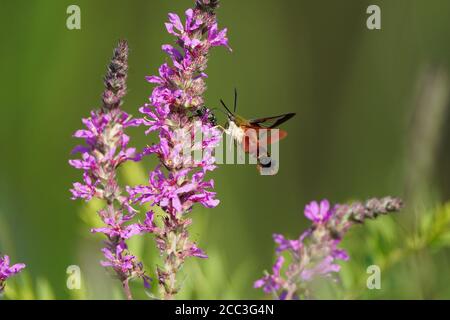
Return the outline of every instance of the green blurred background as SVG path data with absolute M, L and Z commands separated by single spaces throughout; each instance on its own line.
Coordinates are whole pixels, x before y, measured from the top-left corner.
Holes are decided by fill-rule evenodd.
M 221 205 L 213 210 L 198 208 L 193 212 L 194 225 L 192 235 L 211 256 L 207 261 L 190 260 L 184 269 L 185 288 L 180 298 L 264 298 L 263 293 L 252 288 L 253 281 L 272 265 L 274 254 L 273 231 L 295 237 L 308 225 L 301 212 L 309 200 L 327 198 L 334 202 L 388 195 L 405 196 L 408 206 L 400 215 L 381 219 L 351 233 L 344 245 L 354 258 L 343 269 L 343 283 L 324 289 L 322 297 L 341 298 L 450 298 L 449 253 L 450 208 L 443 206 L 450 194 L 450 169 L 447 74 L 450 70 L 450 2 L 446 0 L 347 1 L 251 0 L 223 0 L 218 15 L 220 25 L 228 28 L 233 54 L 221 48 L 213 51 L 210 59 L 207 98 L 208 106 L 216 107 L 220 97 L 231 102 L 234 87 L 240 91 L 238 112 L 247 117 L 258 117 L 296 111 L 298 116 L 283 126 L 290 134 L 280 147 L 280 172 L 275 177 L 259 176 L 252 166 L 222 165 L 213 175 Z M 154 73 L 166 57 L 160 50 L 162 44 L 174 42 L 164 28 L 168 12 L 182 13 L 194 2 L 189 0 L 92 1 L 2 0 L 0 4 L 1 47 L 0 54 L 1 139 L 0 174 L 0 251 L 11 255 L 13 261 L 27 263 L 27 273 L 10 280 L 10 295 L 14 298 L 120 298 L 120 290 L 99 265 L 101 239 L 89 233 L 95 208 L 70 200 L 69 187 L 81 174 L 69 166 L 70 151 L 76 142 L 72 135 L 92 108 L 99 107 L 103 75 L 118 39 L 127 39 L 131 48 L 128 92 L 124 109 L 135 116 L 153 89 L 143 77 Z M 144 183 L 155 162 L 147 159 L 141 166 L 131 164 L 123 169 L 123 182 Z M 384 265 L 382 290 L 365 290 L 366 267 L 371 264 Z M 79 264 L 84 278 L 82 294 L 66 289 L 66 267 Z M 366 8 L 371 4 L 380 5 L 382 12 L 382 30 L 369 31 L 366 27 Z M 149 237 L 132 244 L 150 267 L 156 260 L 153 240 Z M 71 4 L 80 5 L 82 30 L 66 29 L 66 8 Z M 151 142 L 140 128 L 131 130 L 132 144 L 141 147 Z M 137 283 L 134 290 L 137 297 L 146 298 Z

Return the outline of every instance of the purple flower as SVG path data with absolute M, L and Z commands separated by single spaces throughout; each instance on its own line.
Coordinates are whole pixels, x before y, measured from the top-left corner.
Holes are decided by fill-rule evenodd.
M 231 49 L 228 44 L 228 40 L 226 36 L 227 32 L 226 28 L 220 31 L 218 29 L 217 23 L 216 23 L 211 26 L 211 27 L 208 34 L 208 39 L 211 45 L 214 46 L 224 46 L 230 49 L 231 51 Z
M 184 27 L 179 16 L 173 13 L 169 13 L 169 21 L 171 22 L 165 24 L 168 32 L 173 35 L 179 38 L 182 45 L 193 49 L 197 46 L 201 44 L 201 41 L 195 37 L 192 36 L 193 31 L 197 31 L 202 24 L 203 24 L 202 20 L 194 18 L 194 10 L 188 9 L 185 13 L 186 17 L 186 21 Z
M 133 236 L 138 234 L 142 232 L 141 228 L 136 224 L 132 224 L 124 227 L 124 223 L 126 220 L 122 217 L 120 217 L 116 219 L 110 218 L 104 218 L 104 223 L 106 223 L 107 227 L 96 228 L 91 230 L 91 232 L 96 233 L 102 233 L 106 235 L 110 238 L 114 238 L 117 237 L 125 240 L 130 238 Z
M 191 244 L 187 250 L 185 250 L 188 256 L 196 257 L 204 259 L 208 258 L 208 257 L 204 251 L 196 246 L 195 244 Z
M 307 218 L 315 223 L 320 224 L 324 223 L 328 221 L 332 214 L 332 210 L 330 209 L 330 205 L 328 200 L 325 199 L 320 202 L 320 205 L 318 202 L 314 201 L 305 206 L 305 211 L 304 213 Z
M 114 252 L 107 248 L 101 249 L 107 261 L 101 261 L 102 266 L 107 267 L 111 267 L 116 270 L 122 274 L 127 274 L 131 272 L 134 268 L 134 264 L 133 262 L 135 258 L 134 256 L 130 255 L 125 252 L 126 246 L 123 241 L 115 247 L 115 252 Z
M 280 277 L 281 271 L 281 269 L 284 263 L 284 258 L 283 256 L 279 256 L 276 261 L 274 265 L 272 270 L 273 274 L 268 274 L 263 277 L 255 282 L 254 285 L 255 288 L 260 288 L 262 287 L 265 293 L 271 293 L 275 292 L 279 290 L 283 281 L 284 280 Z
M 147 211 L 146 217 L 143 224 L 139 224 L 139 228 L 141 231 L 142 232 L 155 233 L 159 233 L 159 230 L 157 226 L 155 225 L 154 220 L 154 213 L 153 211 L 149 211 L 148 213 Z
M 333 259 L 344 260 L 342 261 L 347 261 L 349 260 L 349 256 L 347 252 L 345 250 L 337 248 L 334 248 L 331 255 Z
M 78 169 L 83 171 L 83 182 L 75 182 L 71 191 L 73 200 L 78 198 L 89 201 L 94 197 L 104 201 L 106 206 L 98 212 L 104 226 L 92 230 L 92 232 L 104 234 L 107 239 L 106 243 L 107 247 L 102 250 L 106 260 L 100 263 L 106 267 L 112 267 L 121 281 L 127 298 L 131 299 L 131 292 L 128 285 L 130 279 L 136 277 L 141 278 L 147 287 L 149 278 L 145 274 L 142 266 L 133 255 L 129 254 L 125 241 L 131 237 L 145 231 L 138 224 L 130 223 L 136 212 L 130 205 L 128 197 L 122 195 L 122 189 L 117 180 L 117 168 L 125 162 L 136 159 L 135 149 L 127 147 L 130 139 L 124 132 L 126 128 L 138 126 L 146 121 L 142 119 L 134 119 L 121 109 L 122 100 L 126 93 L 128 46 L 125 41 L 121 41 L 115 51 L 104 81 L 105 87 L 102 97 L 103 106 L 98 110 L 92 111 L 90 117 L 82 120 L 85 128 L 75 132 L 74 137 L 84 140 L 84 145 L 77 146 L 71 153 L 81 153 L 81 158 L 70 160 L 69 164 Z
M 313 222 L 312 226 L 301 234 L 297 240 L 290 240 L 279 234 L 274 234 L 273 239 L 277 245 L 276 252 L 278 257 L 273 270 L 273 274 L 268 274 L 255 282 L 255 288 L 263 288 L 265 293 L 273 293 L 280 299 L 296 299 L 309 297 L 308 283 L 320 277 L 333 277 L 339 272 L 341 268 L 337 261 L 347 261 L 349 257 L 346 251 L 338 247 L 343 237 L 350 227 L 356 223 L 376 217 L 381 214 L 399 211 L 402 207 L 402 201 L 395 198 L 388 197 L 381 199 L 372 199 L 363 203 L 357 202 L 350 205 L 337 205 L 331 210 L 328 200 L 322 200 L 319 205 L 315 200 L 305 207 L 305 216 Z M 284 261 L 282 254 L 288 254 L 290 258 L 290 263 L 285 272 L 281 273 L 281 266 Z
M 159 69 L 159 76 L 150 76 L 146 77 L 146 80 L 150 83 L 161 85 L 170 86 L 172 77 L 176 75 L 176 72 L 166 63 L 164 63 Z
M 334 263 L 334 258 L 331 256 L 326 256 L 325 258 L 321 259 L 318 263 L 314 264 L 311 268 L 305 268 L 301 273 L 301 278 L 305 281 L 311 281 L 314 277 L 321 276 L 325 276 L 330 274 L 331 273 L 340 271 L 340 266 Z
M 164 261 L 164 266 L 157 269 L 160 286 L 165 299 L 171 299 L 177 292 L 176 275 L 187 257 L 207 258 L 206 254 L 189 239 L 188 227 L 191 221 L 186 216 L 197 204 L 212 209 L 219 204 L 214 191 L 214 180 L 206 178 L 207 172 L 215 169 L 214 149 L 220 143 L 221 133 L 206 117 L 195 116 L 197 110 L 204 107 L 204 99 L 206 71 L 210 48 L 217 46 L 228 46 L 225 29 L 219 30 L 214 12 L 217 7 L 217 1 L 197 0 L 195 8 L 186 10 L 184 21 L 174 13 L 169 13 L 169 21 L 165 25 L 168 32 L 176 38 L 177 47 L 167 44 L 162 46 L 162 50 L 170 57 L 171 63 L 165 63 L 158 69 L 158 75 L 149 76 L 145 79 L 156 86 L 149 97 L 150 103 L 139 109 L 146 116 L 141 122 L 148 127 L 146 134 L 154 133 L 158 135 L 158 143 L 146 147 L 135 159 L 140 159 L 145 156 L 154 155 L 158 157 L 160 163 L 149 175 L 148 185 L 142 185 L 127 189 L 130 198 L 133 202 L 142 204 L 149 203 L 153 206 L 158 206 L 165 212 L 162 227 L 156 227 L 153 221 L 153 213 L 149 214 L 141 229 L 155 234 L 155 239 Z M 196 132 L 203 137 L 198 141 Z M 193 158 L 192 154 L 200 155 Z
M 69 160 L 69 164 L 75 168 L 77 169 L 88 170 L 96 170 L 97 168 L 97 162 L 94 156 L 90 155 L 87 151 L 82 154 L 82 159 L 78 160 Z
M 10 259 L 8 255 L 4 255 L 2 258 L 0 255 L 0 293 L 3 291 L 6 283 L 6 280 L 12 276 L 13 276 L 18 273 L 23 269 L 25 268 L 25 264 L 21 263 L 15 264 L 11 266 L 10 263 Z
M 103 248 L 102 251 L 107 261 L 101 261 L 101 265 L 105 267 L 111 267 L 117 274 L 121 276 L 119 280 L 123 281 L 124 287 L 129 291 L 128 285 L 128 280 L 134 277 L 140 277 L 143 281 L 144 287 L 150 288 L 150 284 L 151 278 L 142 272 L 143 267 L 142 264 L 136 261 L 136 257 L 128 253 L 128 249 L 124 241 L 121 241 L 115 246 L 113 250 L 109 248 Z M 127 291 L 127 296 L 130 300 L 131 296 L 131 293 Z
M 278 244 L 278 246 L 276 250 L 277 253 L 280 253 L 284 251 L 290 250 L 295 252 L 300 250 L 302 246 L 302 244 L 301 240 L 291 240 L 287 239 L 282 235 L 278 234 L 274 234 L 273 237 L 274 241 Z
M 98 184 L 97 180 L 94 184 L 88 173 L 89 172 L 84 172 L 83 175 L 83 180 L 85 184 L 84 184 L 77 182 L 73 184 L 73 189 L 69 190 L 72 192 L 72 200 L 75 200 L 79 198 L 88 201 L 90 201 L 96 194 L 97 193 L 96 184 Z

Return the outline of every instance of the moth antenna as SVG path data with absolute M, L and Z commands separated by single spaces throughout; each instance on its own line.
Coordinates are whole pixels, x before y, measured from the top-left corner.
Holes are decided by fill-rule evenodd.
M 220 101 L 221 103 L 228 112 L 228 116 L 232 115 L 230 116 L 234 115 L 233 114 L 228 108 L 222 99 L 220 99 Z

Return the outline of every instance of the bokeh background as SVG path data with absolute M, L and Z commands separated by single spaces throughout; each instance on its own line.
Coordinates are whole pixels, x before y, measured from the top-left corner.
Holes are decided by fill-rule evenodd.
M 342 282 L 322 288 L 318 298 L 401 298 L 450 298 L 449 254 L 450 236 L 450 207 L 445 204 L 450 195 L 450 170 L 448 101 L 450 61 L 450 2 L 445 0 L 347 1 L 259 0 L 223 0 L 218 15 L 220 25 L 228 28 L 233 54 L 221 48 L 213 50 L 210 61 L 207 98 L 208 106 L 217 107 L 219 97 L 231 102 L 234 88 L 239 90 L 239 113 L 249 118 L 296 112 L 297 116 L 283 126 L 290 134 L 280 147 L 280 172 L 275 177 L 259 176 L 251 165 L 222 165 L 213 175 L 221 205 L 213 210 L 198 208 L 193 212 L 194 225 L 192 235 L 211 257 L 205 261 L 190 260 L 184 270 L 184 288 L 179 298 L 264 298 L 262 292 L 252 288 L 253 281 L 261 276 L 264 269 L 270 269 L 274 258 L 274 246 L 271 236 L 274 231 L 295 238 L 308 224 L 302 213 L 306 202 L 326 198 L 337 203 L 386 195 L 404 196 L 408 207 L 395 217 L 385 217 L 352 231 L 343 245 L 353 258 L 343 267 Z M 181 14 L 194 2 L 190 0 L 98 0 L 92 1 L 2 0 L 0 4 L 0 100 L 2 121 L 0 127 L 0 252 L 9 254 L 15 262 L 26 262 L 27 271 L 9 282 L 7 297 L 22 299 L 45 298 L 77 298 L 100 299 L 122 298 L 119 287 L 99 265 L 101 238 L 90 234 L 89 229 L 96 223 L 95 206 L 71 201 L 69 189 L 81 174 L 69 166 L 70 151 L 76 142 L 72 135 L 92 108 L 99 106 L 103 75 L 118 39 L 126 38 L 131 48 L 130 58 L 129 91 L 123 109 L 136 116 L 153 89 L 143 77 L 155 73 L 165 58 L 160 45 L 174 41 L 163 28 L 169 11 Z M 140 165 L 130 164 L 122 169 L 122 182 L 131 184 L 145 183 L 147 173 L 156 163 L 149 159 Z M 151 274 L 158 260 L 151 237 L 134 241 L 132 246 L 145 261 Z M 371 4 L 380 5 L 382 12 L 382 30 L 371 31 L 366 28 L 366 8 Z M 79 264 L 83 277 L 82 290 L 71 291 L 66 288 L 66 267 Z M 382 267 L 382 290 L 366 289 L 366 268 L 373 263 Z M 66 29 L 66 9 L 71 3 L 81 6 L 82 30 Z M 131 129 L 132 144 L 141 147 L 151 142 L 154 137 L 144 137 L 142 128 Z M 148 298 L 137 283 L 132 289 L 137 297 Z

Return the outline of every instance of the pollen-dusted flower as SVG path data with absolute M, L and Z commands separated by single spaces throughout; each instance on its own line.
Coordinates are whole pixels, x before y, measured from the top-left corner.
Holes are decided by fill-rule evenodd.
M 5 256 L 0 256 L 0 293 L 2 293 L 4 289 L 6 284 L 6 280 L 11 277 L 18 273 L 23 269 L 25 268 L 25 264 L 21 263 L 13 264 L 15 265 L 10 265 L 10 259 L 8 255 L 3 255 Z
M 157 269 L 162 298 L 172 299 L 179 289 L 176 277 L 187 257 L 207 258 L 206 254 L 190 239 L 187 229 L 192 221 L 185 216 L 198 204 L 211 209 L 220 203 L 215 197 L 213 180 L 206 178 L 207 172 L 215 169 L 213 153 L 221 138 L 221 132 L 205 117 L 196 115 L 199 109 L 204 108 L 204 99 L 206 70 L 210 48 L 217 46 L 229 47 L 225 29 L 219 30 L 214 11 L 219 3 L 215 0 L 197 0 L 195 8 L 186 10 L 184 19 L 173 13 L 169 13 L 169 20 L 165 25 L 168 32 L 176 38 L 177 47 L 167 44 L 162 46 L 162 50 L 170 57 L 171 63 L 164 63 L 159 69 L 158 75 L 145 77 L 147 81 L 156 85 L 149 99 L 150 103 L 143 106 L 140 110 L 146 117 L 141 121 L 148 127 L 147 134 L 154 132 L 158 134 L 159 142 L 147 147 L 137 158 L 149 155 L 156 155 L 161 163 L 149 174 L 149 184 L 127 189 L 131 198 L 140 204 L 149 203 L 160 207 L 165 213 L 161 227 L 154 226 L 152 212 L 141 229 L 153 231 L 165 265 Z M 202 138 L 198 141 L 196 133 L 200 134 Z
M 296 299 L 309 297 L 308 283 L 319 277 L 333 278 L 340 270 L 339 261 L 347 261 L 349 257 L 346 251 L 338 247 L 344 235 L 352 225 L 363 222 L 367 219 L 372 219 L 380 215 L 401 210 L 403 205 L 400 199 L 389 197 L 379 199 L 370 199 L 364 203 L 358 202 L 348 205 L 337 205 L 332 208 L 327 200 L 323 200 L 319 203 L 314 201 L 307 205 L 304 212 L 305 216 L 313 222 L 313 226 L 306 230 L 298 239 L 290 240 L 279 234 L 273 236 L 274 240 L 277 245 L 276 251 L 278 258 L 273 268 L 273 272 L 256 281 L 254 285 L 257 289 L 263 287 L 265 293 L 271 293 L 280 299 Z M 290 256 L 290 263 L 286 268 L 284 272 L 281 270 L 285 253 Z

